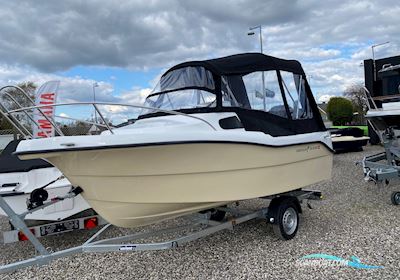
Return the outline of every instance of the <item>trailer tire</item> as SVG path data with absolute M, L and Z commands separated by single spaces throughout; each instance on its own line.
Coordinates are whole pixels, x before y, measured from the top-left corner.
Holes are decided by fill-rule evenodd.
M 298 230 L 300 220 L 299 217 L 299 211 L 298 204 L 292 199 L 283 199 L 278 203 L 271 203 L 270 207 L 273 206 L 270 210 L 273 214 L 269 216 L 269 222 L 273 221 L 273 229 L 276 236 L 283 240 L 289 240 L 294 238 Z
M 392 204 L 398 206 L 396 205 L 400 205 L 400 192 L 393 192 L 391 195 L 391 200 Z

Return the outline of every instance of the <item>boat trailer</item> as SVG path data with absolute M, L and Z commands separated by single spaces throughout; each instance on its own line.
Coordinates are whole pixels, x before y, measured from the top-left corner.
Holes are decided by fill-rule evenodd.
M 381 138 L 384 149 L 384 152 L 382 152 L 372 155 L 364 157 L 362 161 L 356 163 L 362 165 L 363 170 L 366 181 L 371 181 L 377 184 L 382 183 L 388 185 L 391 179 L 400 179 L 400 146 L 398 146 L 398 137 L 396 136 L 393 128 L 389 126 L 383 134 Z M 391 200 L 392 204 L 396 205 L 400 205 L 400 191 L 394 191 L 391 196 Z
M 220 207 L 185 216 L 183 218 L 189 219 L 190 223 L 183 225 L 166 228 L 159 230 L 147 232 L 141 232 L 112 238 L 100 239 L 101 235 L 113 226 L 107 223 L 85 242 L 81 245 L 74 247 L 54 252 L 49 251 L 30 230 L 25 223 L 22 216 L 15 213 L 3 198 L 0 195 L 0 206 L 8 215 L 12 224 L 16 229 L 24 234 L 34 247 L 36 252 L 36 256 L 32 258 L 4 265 L 0 267 L 0 273 L 12 272 L 25 267 L 36 265 L 38 266 L 47 264 L 56 259 L 80 253 L 115 252 L 126 252 L 156 250 L 162 250 L 176 248 L 186 243 L 212 234 L 226 229 L 233 230 L 236 225 L 255 219 L 262 219 L 273 225 L 274 232 L 280 238 L 284 240 L 292 239 L 296 235 L 299 225 L 299 213 L 301 213 L 301 203 L 305 200 L 318 200 L 322 198 L 321 191 L 300 189 L 292 191 L 262 198 L 271 200 L 269 206 L 256 210 L 247 210 L 236 207 Z M 167 241 L 147 243 L 125 243 L 127 242 L 160 236 L 164 234 L 176 234 L 184 230 L 190 230 L 189 234 L 182 234 L 175 238 Z M 35 211 L 43 208 L 52 203 L 56 203 L 61 200 L 71 198 L 80 193 L 78 188 L 63 197 L 57 198 L 48 204 L 39 206 L 28 211 Z M 311 210 L 312 208 L 307 201 L 307 205 Z M 240 202 L 236 202 L 237 207 Z M 228 212 L 229 216 L 225 217 Z

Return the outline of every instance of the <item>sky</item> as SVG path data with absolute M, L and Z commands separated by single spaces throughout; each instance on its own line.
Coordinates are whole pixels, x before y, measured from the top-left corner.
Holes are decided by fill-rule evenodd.
M 372 58 L 371 45 L 388 41 L 391 43 L 375 48 L 377 58 L 400 54 L 400 0 L 364 1 L 333 1 L 327 0 L 275 1 L 271 0 L 191 1 L 158 0 L 136 1 L 75 0 L 53 1 L 16 1 L 0 0 L 0 86 L 28 81 L 32 81 L 39 85 L 49 80 L 61 80 L 58 102 L 93 101 L 93 84 L 97 82 L 96 101 L 121 103 L 142 103 L 164 71 L 175 64 L 188 60 L 214 58 L 244 52 L 256 52 L 260 50 L 259 36 L 247 36 L 249 27 L 262 25 L 264 53 L 282 58 L 299 60 L 303 65 L 314 95 L 318 101 L 326 101 L 330 96 L 341 95 L 346 88 L 355 84 L 363 84 L 363 60 Z

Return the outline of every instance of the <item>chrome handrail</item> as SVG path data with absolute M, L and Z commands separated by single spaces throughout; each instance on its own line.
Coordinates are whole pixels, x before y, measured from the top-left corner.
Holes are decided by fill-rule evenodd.
M 367 100 L 368 111 L 369 110 L 377 110 L 378 108 L 369 91 L 365 86 L 363 86 L 364 94 Z M 384 140 L 383 136 L 384 137 L 382 133 L 376 128 L 374 124 L 371 120 L 367 119 L 367 122 L 378 136 L 382 144 Z M 375 108 L 372 108 L 370 103 L 369 100 L 371 100 L 371 102 L 374 107 Z
M 99 113 L 100 117 L 104 123 L 104 125 L 99 123 L 95 123 L 89 122 L 85 120 L 79 120 L 85 123 L 89 123 L 101 126 L 106 127 L 108 131 L 113 134 L 113 127 L 109 125 L 101 112 L 98 107 L 98 105 L 102 106 L 106 105 L 110 106 L 114 106 L 129 107 L 143 109 L 152 110 L 156 112 L 164 113 L 174 115 L 178 115 L 187 117 L 195 119 L 200 121 L 206 124 L 214 130 L 217 130 L 211 123 L 201 117 L 195 116 L 172 110 L 168 110 L 146 106 L 134 104 L 109 103 L 105 102 L 72 102 L 70 103 L 58 103 L 54 104 L 38 105 L 20 108 L 6 111 L 6 115 L 11 116 L 15 113 L 24 112 L 35 109 L 40 112 L 40 109 L 46 107 L 54 107 L 84 105 L 89 105 L 93 106 L 95 110 Z M 51 122 L 50 123 L 53 127 L 58 130 L 58 126 Z M 58 115 L 54 117 L 59 117 Z
M 364 94 L 367 100 L 367 105 L 369 109 L 378 109 L 378 108 L 369 91 L 365 86 L 363 86 Z M 371 101 L 371 102 L 374 106 L 374 108 L 371 108 L 369 101 L 370 99 Z
M 2 104 L 0 107 L 0 113 L 26 138 L 33 137 L 33 134 L 22 124 L 10 114 L 10 110 L 9 112 Z M 35 105 L 35 102 L 21 87 L 12 85 L 8 85 L 0 88 L 0 93 L 7 88 L 13 88 L 17 90 L 23 94 L 31 104 Z M 64 135 L 55 122 L 46 115 L 40 108 L 36 108 L 43 117 L 52 125 L 59 135 L 64 136 Z M 7 92 L 4 94 L 15 103 L 20 109 L 24 107 L 13 97 Z M 23 110 L 24 114 L 26 114 L 31 121 L 40 129 L 40 125 L 36 121 L 32 119 L 27 110 Z M 27 134 L 22 131 L 21 126 L 27 133 Z M 45 130 L 44 133 L 48 136 L 47 132 Z M 41 107 L 46 107 L 45 105 Z

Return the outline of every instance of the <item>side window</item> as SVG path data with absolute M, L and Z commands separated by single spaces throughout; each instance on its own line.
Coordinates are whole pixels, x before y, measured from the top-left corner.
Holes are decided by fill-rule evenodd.
M 221 85 L 222 99 L 222 103 L 224 107 L 243 107 L 237 100 L 233 91 L 236 89 L 233 89 L 229 82 L 229 77 L 223 76 L 221 78 Z
M 301 75 L 295 74 L 290 72 L 282 71 L 281 72 L 282 81 L 286 99 L 289 107 L 290 114 L 293 119 L 308 119 L 313 117 L 312 111 L 310 107 L 305 88 L 305 81 Z
M 280 90 L 279 83 L 276 71 L 265 71 L 263 72 L 254 72 L 250 74 L 243 76 L 243 80 L 247 94 L 251 109 L 262 110 L 267 112 L 278 116 L 287 118 L 286 110 L 284 104 L 283 98 Z

